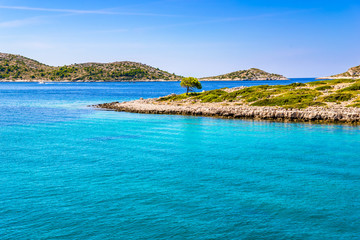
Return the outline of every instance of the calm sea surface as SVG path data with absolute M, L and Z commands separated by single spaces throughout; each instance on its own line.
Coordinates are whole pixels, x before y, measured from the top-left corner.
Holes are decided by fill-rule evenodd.
M 91 104 L 153 97 L 182 92 L 178 82 L 168 83 L 62 83 L 48 84 L 26 83 L 0 83 L 0 239 L 350 239 L 360 239 L 360 127 L 341 125 L 325 125 L 218 119 L 212 118 L 124 113 L 95 110 L 86 106 Z M 294 79 L 290 81 L 274 82 L 203 82 L 205 90 L 227 87 L 312 81 L 314 79 Z

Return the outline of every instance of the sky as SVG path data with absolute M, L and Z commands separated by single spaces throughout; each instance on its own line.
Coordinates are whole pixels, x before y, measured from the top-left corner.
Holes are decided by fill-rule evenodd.
M 360 0 L 354 0 L 187 0 L 89 0 L 85 1 L 63 0 L 59 1 L 21 0 L 0 0 L 0 52 L 19 54 L 53 66 L 67 65 L 75 63 L 94 62 L 133 61 L 144 63 L 179 75 L 199 77 L 212 76 L 254 67 L 293 78 L 326 76 L 344 72 L 349 68 L 360 64 Z

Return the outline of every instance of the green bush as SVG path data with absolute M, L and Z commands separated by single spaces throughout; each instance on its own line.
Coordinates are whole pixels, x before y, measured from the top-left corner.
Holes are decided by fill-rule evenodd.
M 313 86 L 320 85 L 324 85 L 328 84 L 329 81 L 328 80 L 326 81 L 316 81 L 307 83 L 307 85 Z
M 184 92 L 184 94 L 175 95 L 171 95 L 159 98 L 158 102 L 159 101 L 179 101 L 185 99 L 186 99 L 192 96 L 197 95 L 197 93 L 189 93 L 187 96 Z
M 290 84 L 287 86 L 294 87 L 306 86 L 306 84 L 302 83 L 296 83 L 298 82 Z
M 339 92 L 350 91 L 356 91 L 360 90 L 360 83 L 355 83 L 353 84 L 348 87 L 344 88 L 340 90 L 339 91 Z
M 352 83 L 356 81 L 357 80 L 351 79 L 335 79 L 331 80 L 317 81 L 307 83 L 307 85 L 313 86 L 320 85 L 328 85 L 326 84 L 332 85 L 342 83 Z
M 321 99 L 326 102 L 332 102 L 343 101 L 347 101 L 355 97 L 355 95 L 351 93 L 334 93 L 336 94 L 332 94 L 324 97 Z
M 201 102 L 220 102 L 222 101 L 221 97 L 215 94 L 208 94 L 206 95 L 205 95 L 200 98 L 201 100 Z
M 275 97 L 263 99 L 251 104 L 253 106 L 274 106 L 291 107 L 302 108 L 306 106 L 310 106 L 314 104 L 315 102 L 314 102 L 315 97 L 319 96 L 321 93 L 311 89 L 296 89 Z M 318 104 L 320 102 L 316 102 Z
M 210 90 L 202 93 L 192 98 L 201 100 L 201 102 L 219 102 L 224 101 L 224 95 L 225 97 L 228 93 L 222 90 L 218 89 L 214 90 Z
M 322 91 L 334 88 L 332 86 L 324 85 L 326 86 L 322 86 L 315 88 L 315 90 Z
M 328 83 L 331 84 L 347 83 L 352 83 L 356 81 L 355 79 L 336 79 L 332 80 L 329 80 Z

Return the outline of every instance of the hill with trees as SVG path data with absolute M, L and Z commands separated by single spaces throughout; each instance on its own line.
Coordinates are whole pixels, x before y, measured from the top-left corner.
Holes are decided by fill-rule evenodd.
M 281 75 L 277 74 L 269 73 L 259 69 L 255 68 L 253 68 L 246 70 L 242 70 L 229 73 L 221 75 L 209 77 L 201 78 L 201 80 L 287 80 L 287 78 Z
M 46 81 L 135 81 L 158 80 L 181 80 L 182 77 L 141 63 L 127 61 L 108 63 L 88 63 L 67 65 L 59 67 L 49 66 L 32 59 L 17 55 L 2 53 L 0 53 L 0 80 L 17 81 L 21 80 Z

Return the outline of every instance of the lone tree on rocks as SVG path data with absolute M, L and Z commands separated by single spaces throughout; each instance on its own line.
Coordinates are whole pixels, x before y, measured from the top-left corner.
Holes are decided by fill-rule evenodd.
M 201 89 L 202 89 L 202 86 L 200 82 L 197 78 L 191 77 L 185 77 L 187 78 L 183 78 L 180 84 L 180 86 L 186 88 L 187 90 L 186 95 L 188 95 L 189 91 L 193 91 L 194 88 Z

